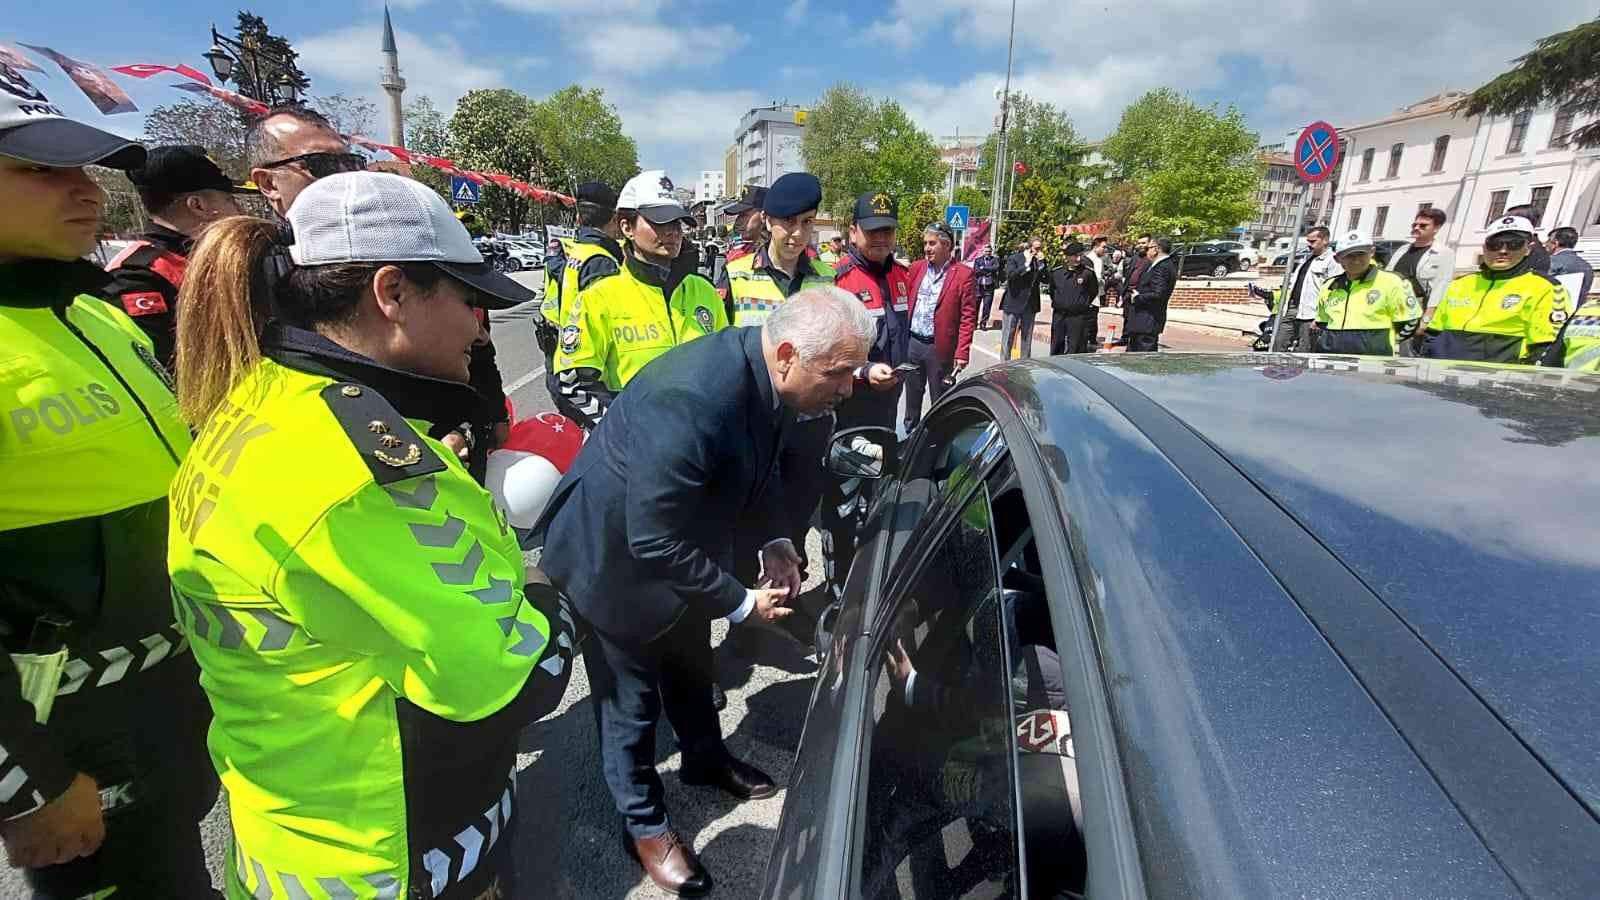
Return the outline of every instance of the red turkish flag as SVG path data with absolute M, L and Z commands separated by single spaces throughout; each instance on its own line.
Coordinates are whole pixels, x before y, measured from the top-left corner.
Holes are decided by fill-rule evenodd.
M 184 64 L 173 66 L 154 64 L 130 64 L 113 67 L 111 71 L 141 79 L 145 79 L 166 72 L 178 74 L 207 85 L 211 84 L 210 79 L 199 71 Z

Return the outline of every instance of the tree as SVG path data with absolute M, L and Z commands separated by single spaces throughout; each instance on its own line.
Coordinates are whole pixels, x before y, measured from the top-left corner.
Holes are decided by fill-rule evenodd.
M 530 133 L 540 148 L 540 162 L 530 176 L 541 186 L 571 195 L 579 183 L 592 180 L 602 181 L 617 189 L 640 171 L 636 142 L 622 132 L 622 122 L 614 106 L 606 102 L 603 90 L 570 85 L 534 105 L 530 119 Z
M 434 156 L 444 156 L 448 138 L 448 126 L 441 112 L 427 95 L 419 95 L 404 107 L 403 114 L 408 150 Z
M 916 197 L 912 203 L 901 205 L 898 219 L 897 240 L 903 252 L 912 260 L 922 257 L 922 232 L 929 225 L 943 218 L 943 203 L 935 193 L 925 192 Z
M 1189 99 L 1171 88 L 1161 88 L 1147 93 L 1124 110 L 1117 129 L 1102 145 L 1101 153 L 1112 165 L 1114 178 L 1131 182 L 1159 168 L 1162 163 L 1174 123 L 1181 122 L 1196 106 Z
M 1047 181 L 1054 189 L 1056 202 L 1053 210 L 1034 210 L 1059 223 L 1075 221 L 1087 199 L 1081 185 L 1092 179 L 1095 170 L 1083 163 L 1089 150 L 1078 135 L 1068 116 L 1052 104 L 1034 100 L 1026 95 L 1018 95 L 1012 100 L 1007 128 L 1007 165 L 1020 161 L 1027 165 L 1029 175 Z M 991 133 L 985 140 L 980 154 L 979 173 L 993 173 L 998 143 L 998 133 Z M 1007 208 L 1020 208 L 1013 201 Z
M 302 95 L 310 87 L 310 81 L 297 64 L 298 54 L 285 38 L 271 33 L 263 18 L 244 11 L 239 11 L 234 38 L 246 48 L 240 65 L 236 65 L 230 77 L 235 83 L 238 93 L 265 102 L 269 102 L 270 88 L 286 75 Z M 283 68 L 279 60 L 287 60 L 287 68 Z
M 198 145 L 226 173 L 235 178 L 247 176 L 246 122 L 236 110 L 211 100 L 184 99 L 177 102 L 156 107 L 150 111 L 145 120 L 145 141 L 152 146 L 183 144 Z
M 472 90 L 461 98 L 450 121 L 448 149 L 450 157 L 465 168 L 506 174 L 525 181 L 545 162 L 539 151 L 531 126 L 535 102 L 523 94 L 508 89 Z M 482 191 L 478 214 L 489 222 L 512 231 L 520 231 L 527 219 L 532 201 L 520 194 L 487 184 Z
M 1548 104 L 1571 110 L 1580 118 L 1590 118 L 1600 113 L 1600 18 L 1567 31 L 1545 37 L 1536 42 L 1533 50 L 1515 60 L 1516 66 L 1474 91 L 1461 103 L 1461 112 L 1469 116 L 1506 115 Z M 1573 131 L 1569 139 L 1579 147 L 1600 146 L 1600 119 Z
M 126 174 L 122 171 L 98 166 L 89 166 L 84 169 L 88 175 L 106 194 L 107 198 L 103 213 L 102 233 L 120 235 L 136 234 L 144 229 L 145 214 L 141 202 Z
M 1106 221 L 1110 223 L 1109 234 L 1120 237 L 1126 235 L 1130 228 L 1133 216 L 1137 210 L 1140 196 L 1138 185 L 1133 182 L 1104 182 L 1092 190 L 1085 211 L 1085 218 L 1089 221 Z
M 348 97 L 340 92 L 332 95 L 312 98 L 309 105 L 321 112 L 342 135 L 369 135 L 378 110 L 373 102 L 363 97 Z
M 1018 180 L 1000 231 L 998 247 L 1013 248 L 1017 241 L 1041 238 L 1044 242 L 1047 258 L 1054 261 L 1058 258 L 1060 242 L 1055 236 L 1054 225 L 1062 223 L 1055 220 L 1053 213 L 1061 207 L 1060 195 L 1051 181 L 1032 174 Z
M 856 196 L 871 190 L 882 190 L 905 202 L 923 193 L 934 191 L 943 183 L 946 171 L 932 137 L 917 127 L 899 104 L 891 100 L 876 101 L 853 87 L 839 83 L 828 90 L 808 116 L 800 150 L 808 170 L 822 181 L 825 210 L 837 221 L 848 223 Z
M 978 188 L 969 186 L 959 186 L 954 193 L 954 205 L 967 205 L 970 209 L 970 215 L 972 219 L 979 219 L 988 217 L 990 213 L 990 205 L 988 196 Z

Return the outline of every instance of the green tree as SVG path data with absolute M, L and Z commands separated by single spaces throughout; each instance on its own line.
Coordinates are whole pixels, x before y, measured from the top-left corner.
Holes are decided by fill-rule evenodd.
M 1463 101 L 1461 108 L 1465 116 L 1506 115 L 1548 104 L 1571 110 L 1580 120 L 1600 115 L 1600 24 L 1598 19 L 1569 30 L 1542 38 L 1536 42 L 1533 50 L 1517 59 L 1514 67 L 1476 90 Z M 1573 131 L 1569 139 L 1579 147 L 1600 146 L 1600 119 Z
M 89 166 L 84 169 L 88 175 L 106 194 L 101 234 L 132 235 L 143 231 L 146 216 L 140 200 L 131 183 L 123 171 L 97 166 Z
M 270 88 L 286 75 L 303 96 L 311 82 L 297 64 L 298 54 L 286 39 L 271 32 L 263 18 L 244 11 L 239 11 L 234 38 L 245 48 L 241 65 L 235 66 L 230 78 L 235 84 L 238 93 L 267 103 Z M 286 69 L 277 60 L 287 60 Z
M 174 103 L 157 106 L 150 111 L 145 120 L 145 141 L 152 146 L 187 144 L 200 146 L 224 172 L 235 178 L 243 178 L 246 174 L 246 125 L 239 113 L 228 106 L 210 100 L 184 99 Z
M 970 209 L 970 214 L 973 219 L 987 218 L 990 213 L 990 205 L 988 195 L 976 187 L 966 186 L 961 186 L 956 188 L 954 195 L 954 205 L 967 205 Z
M 1146 93 L 1123 111 L 1117 130 L 1102 144 L 1101 153 L 1111 164 L 1114 178 L 1131 182 L 1159 168 L 1164 161 L 1173 129 L 1197 107 L 1189 99 L 1171 88 L 1161 88 Z
M 1066 113 L 1049 103 L 1034 100 L 1026 95 L 1018 95 L 1012 100 L 1007 129 L 1008 137 L 1007 166 L 1019 161 L 1028 167 L 1027 176 L 1041 178 L 1052 186 L 1055 192 L 1055 208 L 1048 211 L 1036 210 L 1061 223 L 1077 220 L 1087 198 L 1082 186 L 1093 179 L 1096 170 L 1083 162 L 1088 150 Z M 999 134 L 990 133 L 980 151 L 979 173 L 993 173 Z M 1010 202 L 1008 208 L 1024 208 Z
M 1064 223 L 1056 220 L 1053 213 L 1061 207 L 1060 195 L 1052 182 L 1042 177 L 1030 174 L 1017 182 L 1000 231 L 999 246 L 1006 249 L 1014 248 L 1017 242 L 1038 237 L 1044 241 L 1047 258 L 1053 261 L 1059 258 L 1060 243 L 1055 234 L 1054 225 Z
M 899 211 L 897 237 L 900 248 L 907 257 L 913 260 L 922 257 L 922 230 L 931 224 L 942 219 L 944 204 L 940 197 L 930 192 L 925 192 L 917 196 L 910 204 L 902 203 Z
M 1109 236 L 1122 237 L 1130 230 L 1132 219 L 1138 207 L 1140 195 L 1138 186 L 1135 182 L 1115 181 L 1105 181 L 1092 189 L 1085 211 L 1085 220 L 1090 221 L 1110 221 Z
M 808 116 L 800 147 L 808 170 L 822 180 L 825 210 L 838 221 L 848 223 L 856 196 L 871 190 L 881 190 L 899 199 L 903 205 L 924 192 L 935 191 L 943 181 L 946 173 L 933 138 L 915 125 L 899 104 L 891 100 L 877 101 L 849 85 L 837 84 L 829 89 Z
M 448 156 L 465 168 L 506 174 L 526 181 L 545 164 L 531 125 L 536 102 L 524 95 L 508 89 L 473 90 L 461 98 L 449 125 Z M 485 185 L 481 193 L 482 200 L 476 213 L 493 226 L 519 232 L 528 220 L 532 200 L 517 193 L 492 185 Z
M 603 90 L 570 85 L 536 104 L 531 115 L 530 132 L 540 149 L 540 162 L 531 175 L 538 185 L 569 194 L 583 181 L 600 180 L 617 189 L 640 171 L 636 142 L 622 132 L 621 120 L 614 106 L 606 102 Z
M 369 136 L 378 110 L 373 102 L 363 97 L 352 97 L 339 93 L 311 98 L 309 105 L 324 115 L 341 134 Z
M 403 113 L 408 150 L 434 156 L 444 156 L 448 138 L 448 125 L 442 113 L 428 95 L 419 95 L 405 106 Z

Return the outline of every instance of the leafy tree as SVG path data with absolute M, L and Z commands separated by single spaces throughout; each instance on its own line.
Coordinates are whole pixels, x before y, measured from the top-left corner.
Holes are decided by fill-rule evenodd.
M 902 203 L 899 211 L 897 237 L 899 245 L 908 258 L 915 260 L 922 256 L 922 232 L 928 225 L 941 219 L 943 214 L 943 202 L 935 193 L 924 192 L 909 204 Z
M 239 11 L 234 37 L 245 49 L 241 65 L 236 65 L 230 77 L 239 93 L 267 103 L 272 88 L 286 73 L 302 96 L 311 83 L 297 64 L 298 54 L 285 38 L 271 33 L 263 18 L 244 11 Z M 276 60 L 287 60 L 287 70 Z
M 105 191 L 107 199 L 103 214 L 102 233 L 129 235 L 143 231 L 145 214 L 141 203 L 131 183 L 122 171 L 98 166 L 88 166 L 85 170 L 91 179 Z
M 177 102 L 156 107 L 150 111 L 145 120 L 145 141 L 152 146 L 183 144 L 199 145 L 225 173 L 235 178 L 246 177 L 246 124 L 240 114 L 232 108 L 210 100 L 184 99 Z
M 1086 221 L 1110 221 L 1110 235 L 1123 236 L 1130 230 L 1132 219 L 1138 207 L 1140 195 L 1138 185 L 1133 182 L 1108 182 L 1101 184 L 1091 191 L 1085 214 Z
M 616 189 L 640 171 L 636 142 L 623 133 L 621 120 L 614 106 L 606 102 L 603 90 L 571 85 L 538 102 L 532 110 L 529 132 L 539 148 L 539 163 L 530 174 L 534 184 L 571 195 L 579 182 L 601 180 Z
M 327 117 L 338 132 L 347 135 L 370 135 L 377 112 L 375 103 L 363 97 L 350 97 L 340 93 L 331 95 L 311 98 L 310 105 Z
M 1000 231 L 999 247 L 1012 249 L 1017 242 L 1038 237 L 1044 241 L 1047 258 L 1054 262 L 1059 255 L 1060 242 L 1055 235 L 1054 226 L 1063 223 L 1056 219 L 1054 213 L 1061 208 L 1061 198 L 1053 182 L 1031 173 L 1017 182 Z
M 1171 88 L 1161 88 L 1145 94 L 1124 110 L 1117 129 L 1102 145 L 1101 153 L 1112 165 L 1114 178 L 1126 181 L 1134 180 L 1159 168 L 1165 159 L 1165 152 L 1175 123 L 1180 123 L 1196 106 L 1189 99 Z
M 809 113 L 800 149 L 808 170 L 822 180 L 825 210 L 837 221 L 848 223 L 856 196 L 871 190 L 881 190 L 900 199 L 903 204 L 925 192 L 935 191 L 944 180 L 946 171 L 933 138 L 916 126 L 898 103 L 891 100 L 876 101 L 859 90 L 841 83 L 831 87 Z
M 1034 100 L 1026 95 L 1017 95 L 1012 102 L 1008 122 L 1008 164 L 1019 161 L 1028 165 L 1027 175 L 1048 181 L 1055 190 L 1055 208 L 1049 211 L 1035 210 L 1060 223 L 1076 220 L 1087 198 L 1081 185 L 1093 179 L 1094 169 L 1082 162 L 1089 151 L 1066 114 L 1050 103 Z M 991 133 L 986 139 L 980 152 L 979 173 L 993 173 L 998 143 L 998 133 Z M 1007 208 L 1022 208 L 1012 201 Z
M 987 218 L 990 213 L 990 205 L 988 195 L 976 187 L 966 186 L 959 186 L 954 193 L 954 205 L 967 205 L 970 209 L 970 214 L 973 219 Z
M 1537 41 L 1533 50 L 1517 59 L 1515 67 L 1477 89 L 1462 102 L 1461 111 L 1468 116 L 1510 115 L 1523 110 L 1549 104 L 1572 109 L 1580 119 L 1600 115 L 1600 18 L 1566 31 L 1545 37 Z M 1572 132 L 1570 140 L 1579 147 L 1600 146 L 1600 118 Z
M 1124 112 L 1117 132 L 1106 141 L 1101 151 L 1112 161 L 1119 176 L 1136 184 L 1139 204 L 1128 223 L 1137 228 L 1189 239 L 1230 231 L 1249 218 L 1256 208 L 1255 195 L 1261 174 L 1261 163 L 1256 153 L 1258 135 L 1248 130 L 1238 109 L 1203 108 L 1176 92 L 1165 88 L 1145 94 Z
M 531 126 L 536 103 L 525 95 L 508 89 L 472 90 L 458 101 L 457 109 L 449 124 L 449 156 L 465 168 L 503 173 L 526 181 L 546 163 L 541 153 Z M 522 195 L 487 184 L 481 192 L 482 201 L 477 211 L 480 218 L 518 232 L 528 219 L 532 201 Z
M 448 138 L 448 126 L 442 113 L 427 95 L 419 95 L 404 107 L 403 115 L 408 150 L 434 156 L 444 156 Z

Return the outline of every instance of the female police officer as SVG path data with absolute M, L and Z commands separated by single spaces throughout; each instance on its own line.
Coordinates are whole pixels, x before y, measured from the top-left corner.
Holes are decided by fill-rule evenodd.
M 178 614 L 190 636 L 215 713 L 209 747 L 228 791 L 234 839 L 226 883 L 231 897 L 509 897 L 515 737 L 521 728 L 552 708 L 564 689 L 571 652 L 570 622 L 548 584 L 525 584 L 522 557 L 505 517 L 439 441 L 471 399 L 467 371 L 479 327 L 472 307 L 505 308 L 530 296 L 487 266 L 440 197 L 419 183 L 391 174 L 358 172 L 329 176 L 307 187 L 289 212 L 295 243 L 283 248 L 277 227 L 240 217 L 215 224 L 194 252 L 185 282 L 177 347 L 179 395 L 184 416 L 198 428 L 195 446 L 173 484 L 170 565 Z

